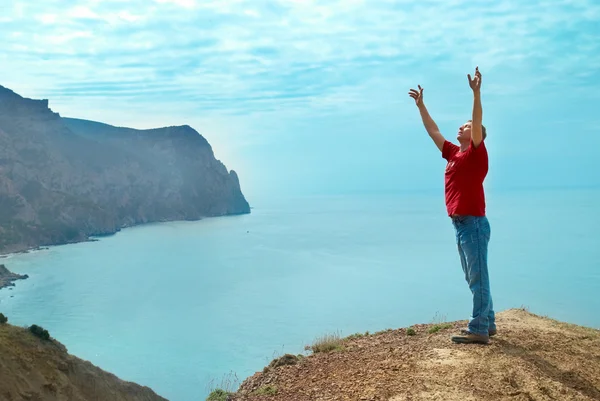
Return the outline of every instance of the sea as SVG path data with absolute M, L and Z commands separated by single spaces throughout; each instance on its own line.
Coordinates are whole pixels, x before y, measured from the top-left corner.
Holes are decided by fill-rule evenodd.
M 363 194 L 249 199 L 253 207 L 250 215 L 210 218 L 193 222 L 173 222 L 132 227 L 97 241 L 55 247 L 0 259 L 12 271 L 31 276 L 11 289 L 0 290 L 0 309 L 13 325 L 41 325 L 68 348 L 69 352 L 125 379 L 149 387 L 172 401 L 203 400 L 216 387 L 234 389 L 243 379 L 263 369 L 273 358 L 287 353 L 298 354 L 317 337 L 327 334 L 347 335 L 445 320 L 469 319 L 472 299 L 459 262 L 453 228 L 445 211 L 441 192 L 419 192 L 397 194 Z M 524 307 L 534 313 L 600 329 L 600 189 L 579 189 L 488 191 L 488 216 L 492 231 L 489 253 L 490 280 L 496 311 Z

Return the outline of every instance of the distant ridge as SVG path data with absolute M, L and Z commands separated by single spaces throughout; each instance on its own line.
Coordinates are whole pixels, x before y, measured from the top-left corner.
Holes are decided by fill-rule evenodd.
M 48 100 L 27 99 L 0 85 L 0 253 L 17 252 L 41 246 L 69 243 L 87 240 L 91 236 L 112 234 L 125 227 L 143 223 L 178 220 L 195 220 L 207 217 L 250 213 L 250 207 L 241 191 L 238 176 L 234 170 L 230 171 L 216 158 L 208 141 L 194 129 L 187 125 L 144 130 L 116 127 L 103 123 L 63 117 L 48 108 Z

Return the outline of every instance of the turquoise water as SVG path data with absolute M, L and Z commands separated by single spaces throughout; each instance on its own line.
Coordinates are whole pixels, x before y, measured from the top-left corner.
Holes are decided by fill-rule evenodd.
M 470 297 L 457 256 L 452 225 L 444 213 L 443 197 L 437 194 L 319 197 L 251 202 L 255 208 L 251 215 L 140 226 L 94 242 L 69 245 L 1 260 L 14 272 L 30 274 L 30 279 L 18 283 L 14 290 L 0 290 L 0 310 L 16 325 L 40 324 L 69 348 L 70 352 L 122 377 L 152 387 L 156 392 L 174 401 L 203 400 L 211 386 L 233 371 L 241 379 L 261 370 L 276 354 L 300 352 L 316 336 L 339 330 L 342 335 L 429 322 L 438 315 L 452 320 L 469 318 Z M 567 190 L 488 194 L 488 209 L 492 232 L 489 258 L 494 299 L 497 310 L 526 305 L 534 312 L 567 321 L 600 328 L 600 232 L 600 190 Z

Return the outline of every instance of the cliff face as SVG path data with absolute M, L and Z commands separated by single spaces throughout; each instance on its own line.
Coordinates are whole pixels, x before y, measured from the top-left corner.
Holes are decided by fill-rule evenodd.
M 68 354 L 66 348 L 55 340 L 45 341 L 33 336 L 28 330 L 0 323 L 0 399 L 7 401 L 30 400 L 67 401 L 167 401 L 149 389 L 133 383 L 123 381 L 112 374 L 103 371 L 90 363 Z
M 188 126 L 169 127 L 147 130 L 120 128 L 91 121 L 63 118 L 49 109 L 47 100 L 25 99 L 0 85 L 0 252 L 11 252 L 39 246 L 81 241 L 92 235 L 113 234 L 123 227 L 142 223 L 175 220 L 195 220 L 203 217 L 250 213 L 250 208 L 241 191 L 238 176 L 216 159 L 208 142 L 197 132 Z
M 14 286 L 14 281 L 26 279 L 28 278 L 28 275 L 21 275 L 14 273 L 10 272 L 3 264 L 0 264 L 0 289 L 7 287 Z

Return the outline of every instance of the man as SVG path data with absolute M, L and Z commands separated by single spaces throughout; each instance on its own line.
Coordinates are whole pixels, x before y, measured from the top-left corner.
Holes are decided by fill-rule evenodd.
M 483 183 L 488 171 L 488 156 L 484 141 L 486 137 L 486 130 L 482 123 L 482 110 L 480 92 L 482 77 L 477 67 L 473 79 L 468 73 L 468 80 L 473 93 L 473 104 L 472 119 L 459 127 L 457 138 L 460 146 L 456 146 L 445 139 L 440 132 L 438 127 L 429 114 L 423 100 L 423 88 L 419 85 L 418 90 L 410 89 L 409 95 L 414 99 L 426 130 L 442 153 L 442 157 L 448 161 L 445 171 L 445 198 L 447 210 L 455 229 L 459 255 L 466 280 L 473 295 L 473 309 L 468 328 L 459 335 L 452 337 L 452 341 L 459 343 L 489 343 L 489 337 L 496 334 L 495 317 L 490 289 L 487 261 L 487 252 L 490 235 L 490 226 L 485 213 L 485 200 Z

